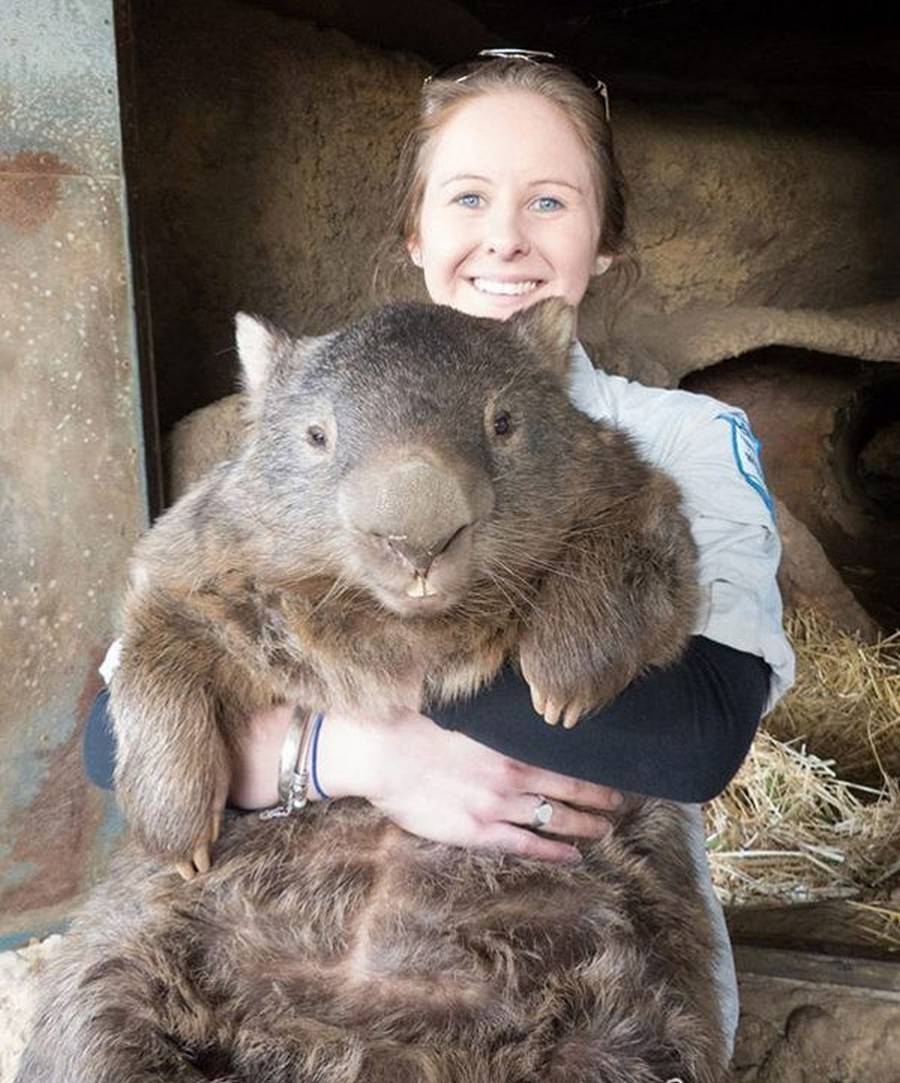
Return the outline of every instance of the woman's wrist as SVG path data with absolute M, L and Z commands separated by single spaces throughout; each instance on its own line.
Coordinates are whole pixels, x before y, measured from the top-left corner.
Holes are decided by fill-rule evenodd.
M 322 799 L 324 790 L 329 799 L 351 796 L 372 797 L 378 757 L 374 754 L 379 730 L 376 724 L 355 714 L 338 712 L 325 714 L 318 733 L 318 740 L 315 744 L 315 777 L 310 779 L 309 796 L 312 800 Z
M 271 807 L 279 802 L 278 784 L 281 749 L 290 724 L 292 712 L 290 707 L 283 706 L 257 713 L 250 718 L 247 731 L 233 758 L 232 774 L 228 798 L 231 805 L 240 809 L 253 810 Z

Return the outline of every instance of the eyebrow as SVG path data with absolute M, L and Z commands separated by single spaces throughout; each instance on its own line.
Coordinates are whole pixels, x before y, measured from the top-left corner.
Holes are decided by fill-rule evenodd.
M 558 186 L 568 188 L 582 194 L 584 193 L 581 187 L 570 182 L 556 178 L 546 178 L 530 182 L 530 186 L 534 187 L 546 185 Z
M 570 182 L 557 178 L 544 178 L 529 182 L 528 187 L 539 187 L 545 185 L 552 185 L 570 189 L 580 194 L 584 194 L 581 187 Z M 489 184 L 494 182 L 489 178 L 480 174 L 454 174 L 440 183 L 441 188 L 461 181 L 476 181 Z
M 445 187 L 453 183 L 464 180 L 473 180 L 486 183 L 490 183 L 489 178 L 480 175 L 470 174 L 456 174 L 441 182 L 440 187 Z

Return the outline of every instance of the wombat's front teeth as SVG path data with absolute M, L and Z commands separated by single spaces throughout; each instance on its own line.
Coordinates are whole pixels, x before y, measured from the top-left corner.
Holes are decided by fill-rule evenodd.
M 416 574 L 414 581 L 407 588 L 405 592 L 409 597 L 420 598 L 435 596 L 437 593 L 426 580 L 428 579 L 420 574 Z

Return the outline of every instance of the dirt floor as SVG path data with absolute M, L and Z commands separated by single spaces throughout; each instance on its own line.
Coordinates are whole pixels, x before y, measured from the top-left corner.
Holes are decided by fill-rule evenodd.
M 900 1083 L 900 993 L 882 994 L 745 974 L 740 977 L 742 1011 L 730 1083 Z M 59 946 L 59 936 L 17 952 L 0 953 L 0 1083 L 12 1083 L 34 1006 L 33 989 L 44 958 Z
M 900 995 L 850 990 L 747 975 L 740 977 L 741 1019 L 732 1067 L 731 1083 L 900 1083 Z

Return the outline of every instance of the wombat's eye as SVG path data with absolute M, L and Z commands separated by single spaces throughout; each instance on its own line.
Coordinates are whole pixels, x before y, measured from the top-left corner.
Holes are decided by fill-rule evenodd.
M 306 438 L 308 443 L 312 446 L 318 448 L 324 448 L 327 443 L 326 435 L 323 429 L 315 425 L 311 425 L 307 430 Z
M 493 425 L 495 434 L 499 436 L 504 436 L 510 434 L 513 427 L 511 415 L 506 411 L 500 411 L 495 415 Z

